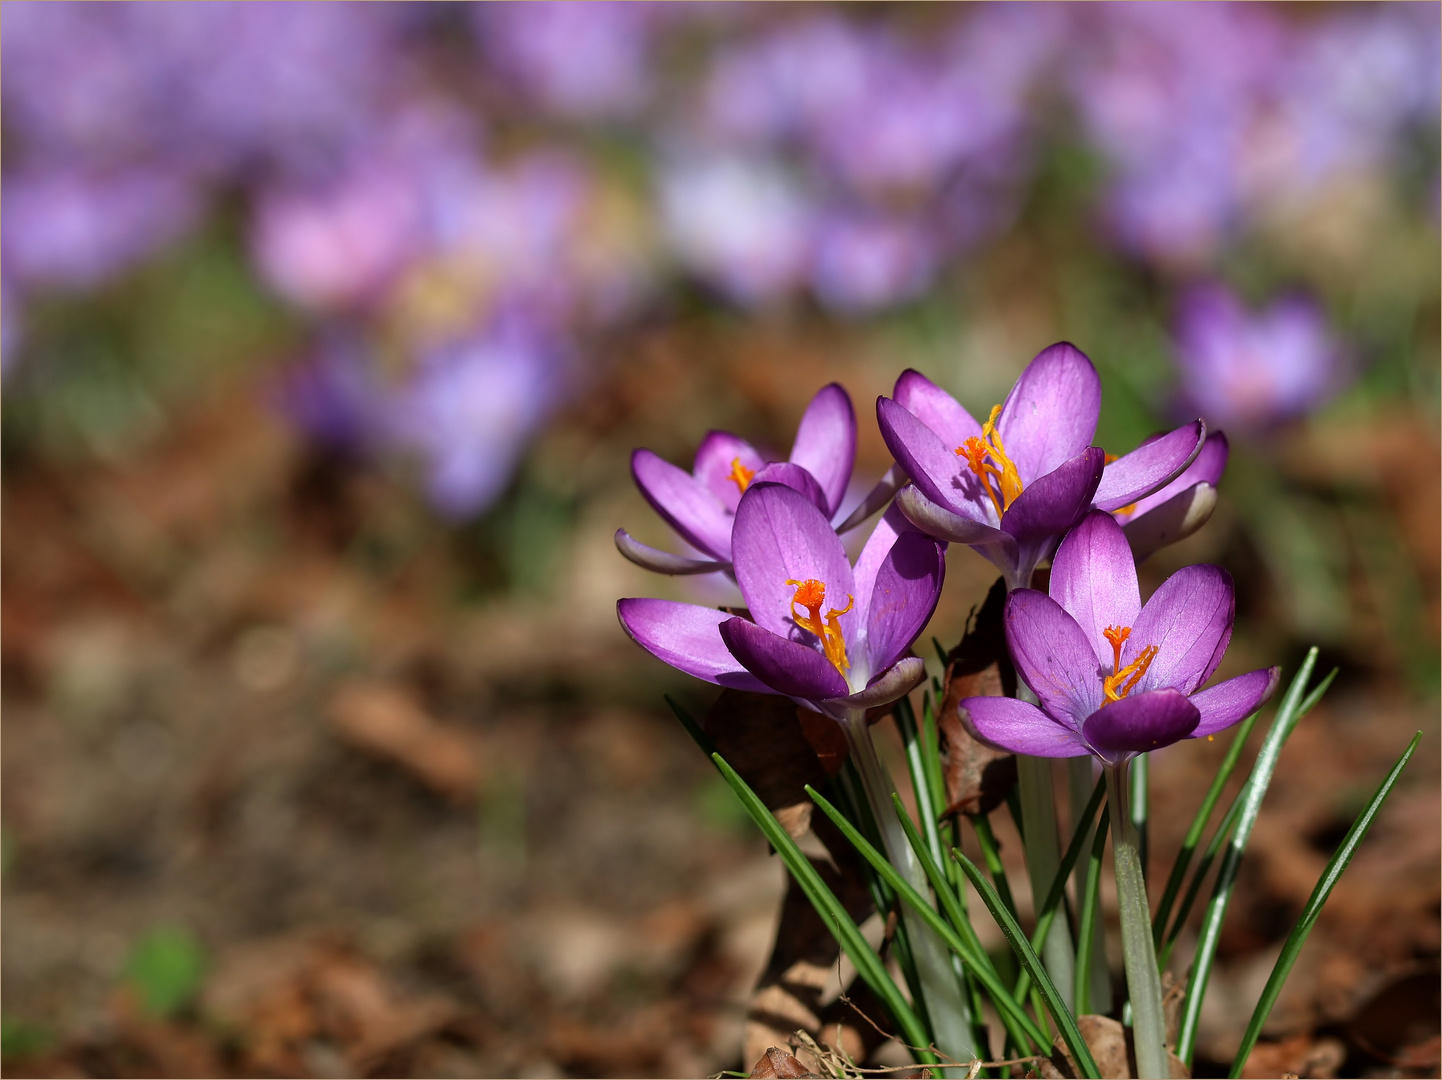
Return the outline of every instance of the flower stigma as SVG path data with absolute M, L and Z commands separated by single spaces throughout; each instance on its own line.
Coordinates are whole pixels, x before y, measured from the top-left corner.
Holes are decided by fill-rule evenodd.
M 996 428 L 1001 406 L 995 405 L 983 427 L 981 437 L 972 436 L 953 452 L 965 459 L 968 467 L 982 482 L 999 515 L 1002 515 L 1022 492 L 1023 485 L 1015 465 L 1007 455 Z M 991 483 L 995 476 L 1000 495 Z
M 740 458 L 736 456 L 731 463 L 731 472 L 723 478 L 735 483 L 741 494 L 745 494 L 755 474 L 755 470 L 750 469 L 743 465 Z
M 825 600 L 825 584 L 817 579 L 796 580 L 788 579 L 785 584 L 797 587 L 791 603 L 791 616 L 797 625 L 816 636 L 821 641 L 825 656 L 843 677 L 850 666 L 847 656 L 844 637 L 838 621 L 840 616 L 852 610 L 855 598 L 848 594 L 848 603 L 844 609 L 829 609 L 824 622 L 820 613 Z M 797 604 L 807 609 L 808 614 L 802 615 L 797 613 Z
M 1146 672 L 1159 649 L 1154 645 L 1145 646 L 1134 662 L 1124 667 L 1120 664 L 1122 648 L 1132 632 L 1130 627 L 1109 626 L 1103 630 L 1103 634 L 1114 649 L 1114 674 L 1103 678 L 1103 690 L 1107 703 L 1120 701 L 1132 691 Z

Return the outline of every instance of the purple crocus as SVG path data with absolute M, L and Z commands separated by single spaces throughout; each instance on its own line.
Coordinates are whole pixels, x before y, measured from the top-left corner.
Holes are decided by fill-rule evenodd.
M 1162 488 L 1192 462 L 1204 444 L 1205 426 L 1200 420 L 1180 427 L 1108 463 L 1102 450 L 1091 445 L 1100 409 L 1100 380 L 1088 357 L 1067 342 L 1044 349 L 1022 373 L 1003 404 L 993 408 L 985 424 L 979 424 L 953 397 L 913 370 L 904 371 L 896 383 L 895 399 L 878 398 L 878 420 L 884 440 L 912 483 L 896 495 L 902 510 L 919 528 L 938 539 L 971 545 L 1001 568 L 1010 589 L 1027 585 L 1034 567 L 1054 550 L 1059 537 L 1092 508 L 1112 511 L 1126 507 Z
M 1091 753 L 1111 765 L 1183 739 L 1211 736 L 1254 712 L 1276 690 L 1279 668 L 1260 669 L 1199 690 L 1217 669 L 1231 635 L 1235 609 L 1231 576 L 1214 565 L 1189 565 L 1167 579 L 1145 605 L 1141 605 L 1134 559 L 1121 528 L 1109 514 L 1093 510 L 1062 542 L 1053 561 L 1049 595 L 1030 589 L 1017 589 L 1007 599 L 1004 621 L 1009 648 L 1020 675 L 1040 700 L 1040 706 L 1006 697 L 970 697 L 960 703 L 963 719 L 977 736 L 1002 749 L 1040 757 L 1073 757 Z
M 646 546 L 621 529 L 616 534 L 617 547 L 628 559 L 648 569 L 669 574 L 703 573 L 727 568 L 733 559 L 733 526 L 741 499 L 753 483 L 775 482 L 801 492 L 827 521 L 833 518 L 850 481 L 856 445 L 856 422 L 850 398 L 839 384 L 832 383 L 818 391 L 802 416 L 788 461 L 768 463 L 760 451 L 733 433 L 713 430 L 700 441 L 690 474 L 643 447 L 632 454 L 632 473 L 644 497 L 686 542 L 705 553 L 709 559 L 688 559 Z
M 626 632 L 645 649 L 676 668 L 724 687 L 784 695 L 839 720 L 853 720 L 862 710 L 900 698 L 924 677 L 924 662 L 905 654 L 934 611 L 944 579 L 944 545 L 915 530 L 893 509 L 879 522 L 853 568 L 827 517 L 811 498 L 789 486 L 756 482 L 738 502 L 732 539 L 736 579 L 750 616 L 662 599 L 621 599 L 617 613 Z
M 1346 378 L 1342 352 L 1329 329 L 1322 309 L 1304 295 L 1284 295 L 1261 312 L 1249 312 L 1237 295 L 1222 284 L 1210 283 L 1191 287 L 1181 299 L 1175 334 L 1184 401 L 1213 421 L 1244 429 L 1262 430 L 1313 409 L 1340 388 Z
M 1216 505 L 1218 485 L 1229 456 L 1229 445 L 1222 431 L 1208 432 L 1204 445 L 1197 456 L 1175 479 L 1157 491 L 1129 505 L 1112 511 L 1112 516 L 1122 525 L 1136 560 L 1141 561 L 1159 548 L 1180 540 L 1197 531 L 1210 517 Z

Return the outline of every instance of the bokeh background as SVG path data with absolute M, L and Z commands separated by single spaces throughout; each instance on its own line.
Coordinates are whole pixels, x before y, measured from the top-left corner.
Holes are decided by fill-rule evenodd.
M 1233 453 L 1213 522 L 1144 567 L 1144 590 L 1185 562 L 1220 561 L 1237 579 L 1240 618 L 1226 669 L 1295 663 L 1313 642 L 1342 674 L 1290 745 L 1248 858 L 1202 1029 L 1200 1074 L 1228 1058 L 1292 919 L 1353 813 L 1416 728 L 1429 736 L 1332 902 L 1268 1028 L 1253 1074 L 1438 1076 L 1439 162 L 1439 4 L 865 4 L 7 3 L 0 5 L 0 326 L 3 330 L 3 1054 L 9 1075 L 700 1075 L 738 1066 L 747 991 L 770 949 L 783 871 L 661 701 L 664 692 L 703 712 L 712 695 L 634 648 L 614 621 L 615 598 L 643 594 L 726 602 L 726 583 L 647 576 L 615 553 L 613 530 L 680 551 L 629 481 L 628 453 L 640 444 L 684 465 L 706 429 L 724 427 L 784 455 L 804 403 L 828 380 L 847 385 L 861 424 L 853 500 L 889 465 L 871 406 L 912 365 L 983 416 L 1039 348 L 1065 337 L 1094 359 L 1105 387 L 1099 442 L 1111 453 L 1196 414 L 1229 436 Z M 1168 750 L 1156 760 L 1153 851 L 1173 851 L 1222 746 Z M 989 563 L 958 549 L 931 633 L 949 646 L 990 582 Z

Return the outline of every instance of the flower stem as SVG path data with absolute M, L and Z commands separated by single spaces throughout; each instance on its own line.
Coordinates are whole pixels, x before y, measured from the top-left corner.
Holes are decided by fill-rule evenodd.
M 946 1058 L 962 1065 L 977 1059 L 971 1031 L 972 1018 L 948 950 L 932 929 L 904 904 L 901 909 L 937 1050 Z M 889 861 L 923 896 L 929 895 L 930 885 L 899 822 L 891 799 L 895 786 L 879 760 L 864 713 L 858 710 L 841 721 Z M 965 1076 L 965 1067 L 940 1070 L 942 1076 Z
M 1133 1031 L 1139 1080 L 1166 1080 L 1170 1075 L 1170 1064 L 1166 1049 L 1161 985 L 1155 956 L 1148 903 L 1136 828 L 1129 809 L 1130 791 L 1127 762 L 1105 766 L 1112 826 L 1115 873 L 1124 961 L 1133 1019 Z
M 1078 924 L 1079 940 L 1085 941 L 1090 938 L 1086 986 L 1076 986 L 1073 1008 L 1082 1013 L 1105 1014 L 1110 1013 L 1112 993 L 1106 953 L 1106 933 L 1099 906 L 1091 911 L 1090 928 Z M 1080 819 L 1095 785 L 1094 758 L 1088 755 L 1067 759 L 1067 773 L 1071 818 L 1073 822 Z M 1078 859 L 1074 877 L 1076 892 L 1076 909 L 1078 920 L 1082 918 L 1090 882 L 1090 860 Z M 1094 824 L 1089 829 L 1081 851 L 1090 851 L 1097 828 Z M 1079 941 L 1078 966 L 1082 966 Z
M 1017 754 L 1018 784 L 1026 833 L 1024 847 L 1034 904 L 1038 909 L 1050 891 L 1060 865 L 1060 846 L 1051 776 L 1050 760 Z M 1068 1009 L 1074 1009 L 1074 954 L 1069 927 L 1063 911 L 1061 917 L 1054 918 L 1041 951 L 1043 963 Z

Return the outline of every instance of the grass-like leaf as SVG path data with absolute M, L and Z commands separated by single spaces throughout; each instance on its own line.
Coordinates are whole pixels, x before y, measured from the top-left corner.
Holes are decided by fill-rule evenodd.
M 1178 1034 L 1176 1054 L 1191 1067 L 1198 1021 L 1220 938 L 1221 928 L 1234 888 L 1240 864 L 1282 748 L 1301 717 L 1304 701 L 1315 701 L 1318 695 L 1307 696 L 1306 688 L 1315 669 L 1319 650 L 1314 646 L 1308 653 L 1286 692 L 1266 736 L 1241 799 L 1237 820 L 1220 866 L 1213 892 L 1203 918 Z
M 1011 997 L 995 972 L 990 960 L 965 919 L 954 929 L 934 908 L 848 820 L 819 793 L 808 786 L 807 792 L 819 808 L 831 819 L 858 851 L 903 901 L 909 904 L 953 952 L 957 954 L 992 995 L 999 1009 L 1042 1049 L 1048 1041 L 1035 1023 Z M 930 861 L 921 842 L 914 845 L 924 867 Z M 935 888 L 941 872 L 932 865 L 935 875 L 927 873 Z M 915 826 L 903 815 L 903 823 L 915 836 Z M 947 906 L 948 890 L 938 892 Z M 954 903 L 954 895 L 948 898 Z
M 1158 955 L 1158 971 L 1166 969 L 1172 951 L 1210 869 L 1222 845 L 1229 837 L 1241 807 L 1245 801 L 1248 788 L 1244 786 L 1230 805 L 1197 866 L 1171 928 Z
M 914 712 L 909 700 L 903 697 L 894 704 L 894 717 L 903 742 L 919 818 L 922 823 L 927 843 L 934 859 L 939 862 L 944 858 L 938 828 L 937 805 L 944 805 L 945 794 L 933 787 L 930 767 L 925 755 L 924 740 L 919 731 Z
M 1074 1019 L 1045 970 L 1035 950 L 981 871 L 959 850 L 954 849 L 952 853 L 992 914 L 1022 965 L 1039 990 L 1074 1060 L 1085 1076 L 1094 1080 L 1100 1077 L 1100 1071 L 1077 1027 Z
M 1345 870 L 1406 765 L 1415 751 L 1423 733 L 1419 731 L 1356 819 L 1321 875 L 1300 917 L 1288 937 L 1255 1009 L 1232 1064 L 1229 1077 L 1239 1077 L 1247 1059 L 1294 963 L 1332 890 Z
M 1079 919 L 1079 930 L 1076 967 L 1074 973 L 1074 999 L 1078 1016 L 1090 1012 L 1089 1004 L 1091 964 L 1103 858 L 1110 819 L 1109 815 L 1103 815 L 1098 825 L 1089 858 L 1086 879 L 1086 887 Z
M 1058 866 L 1058 870 L 1041 908 L 1037 911 L 1036 924 L 1031 940 L 1033 949 L 1041 949 L 1063 900 L 1066 883 L 1085 843 L 1089 825 L 1093 820 L 1105 794 L 1105 779 L 1098 780 L 1090 799 L 1075 825 L 1070 843 Z M 1030 986 L 1030 974 L 1024 970 L 1013 993 L 1019 1000 L 1027 993 Z
M 791 873 L 829 927 L 865 982 L 883 1001 L 900 1027 L 902 1036 L 919 1062 L 936 1064 L 936 1057 L 927 1047 L 931 1044 L 928 1032 L 850 916 L 809 860 L 759 798 L 719 753 L 711 754 L 714 763 L 783 860 Z
M 1013 917 L 1017 918 L 1018 912 L 1009 885 L 1009 881 L 1000 854 L 1000 848 L 986 815 L 967 815 L 976 835 L 985 861 L 999 895 Z

